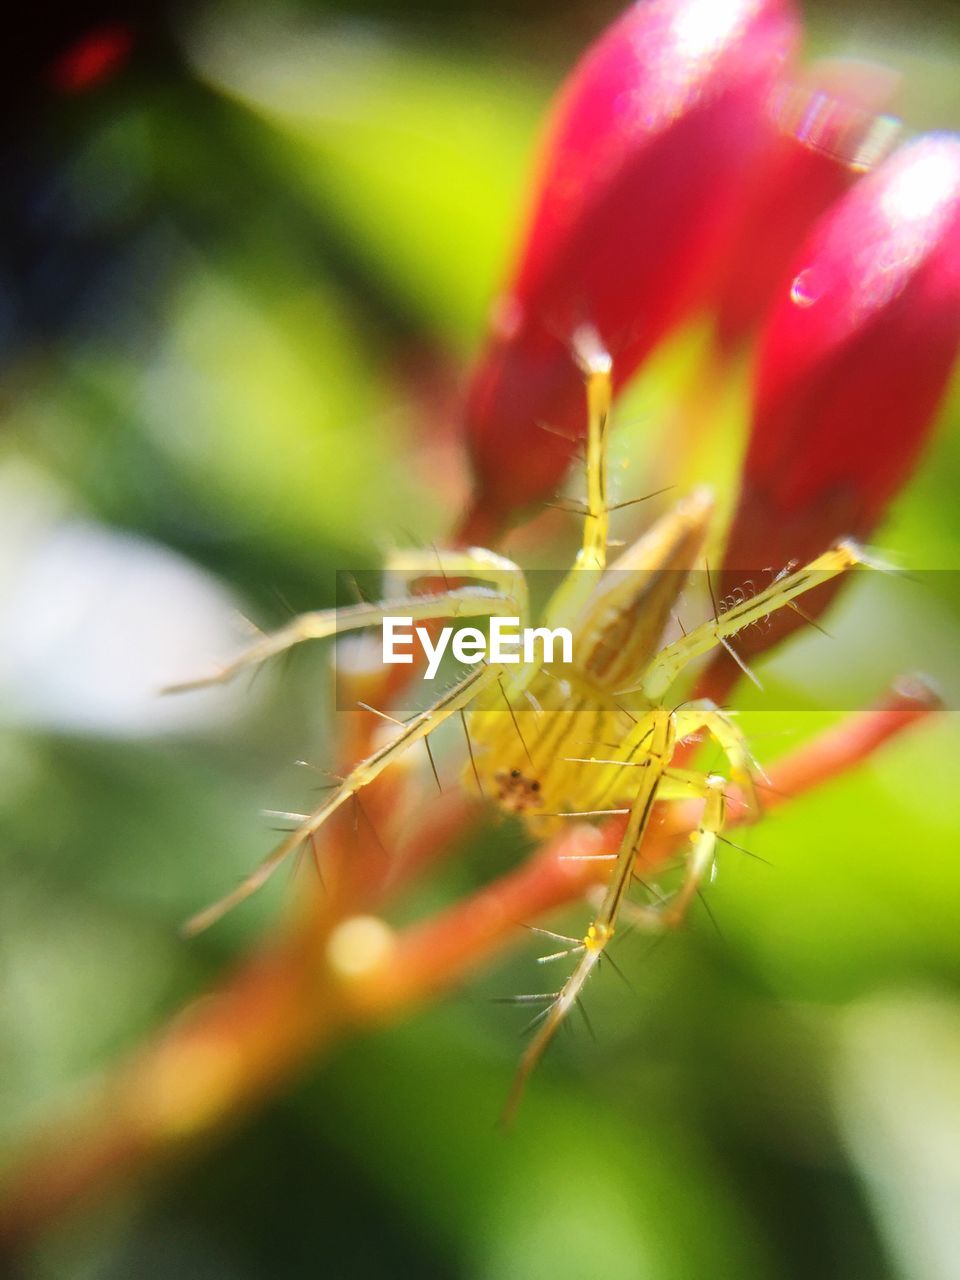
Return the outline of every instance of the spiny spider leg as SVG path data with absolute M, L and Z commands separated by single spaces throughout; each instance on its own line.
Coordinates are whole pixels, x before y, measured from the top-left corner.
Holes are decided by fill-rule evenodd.
M 684 878 L 677 892 L 663 905 L 651 909 L 666 928 L 675 927 L 682 922 L 693 898 L 699 891 L 701 883 L 712 867 L 716 851 L 716 842 L 723 829 L 726 805 L 725 796 L 726 779 L 720 775 L 708 775 L 703 781 L 704 805 L 697 829 L 690 834 L 691 849 L 687 857 Z
M 235 658 L 208 675 L 168 686 L 165 693 L 181 693 L 228 682 L 241 672 L 289 650 L 303 642 L 378 625 L 388 616 L 409 616 L 413 622 L 450 617 L 527 616 L 527 590 L 522 570 L 508 559 L 482 549 L 394 552 L 388 559 L 385 581 L 387 600 L 372 604 L 365 602 L 340 608 L 308 612 L 297 616 L 275 632 L 265 634 Z M 438 573 L 438 555 L 444 572 L 454 577 L 471 577 L 493 583 L 492 587 L 467 585 L 419 596 L 405 595 L 409 583 Z
M 612 361 L 594 330 L 585 325 L 573 336 L 573 354 L 584 375 L 588 415 L 586 451 L 586 476 L 587 496 L 582 541 L 573 569 L 558 588 L 547 609 L 544 621 L 547 625 L 576 616 L 606 568 L 609 527 L 607 438 L 612 394 Z
M 511 601 L 512 612 L 526 618 L 528 612 L 526 580 L 522 569 L 511 560 L 485 548 L 450 548 L 432 546 L 428 549 L 397 549 L 387 554 L 383 577 L 383 594 L 388 597 L 410 595 L 410 586 L 418 580 L 441 577 L 447 592 L 451 589 L 451 580 L 476 579 L 493 586 L 497 592 Z
M 368 784 L 414 743 L 422 739 L 452 714 L 456 713 L 487 687 L 496 682 L 504 669 L 498 665 L 480 665 L 427 708 L 409 720 L 394 738 L 358 764 L 335 790 L 234 889 L 218 901 L 191 918 L 184 927 L 184 933 L 191 936 L 203 931 L 235 906 L 244 901 L 265 883 L 283 861 L 318 830 L 336 810 Z
M 631 882 L 636 854 L 648 826 L 661 779 L 672 755 L 675 737 L 671 714 L 663 709 L 655 709 L 649 713 L 652 730 L 647 751 L 647 764 L 639 773 L 640 777 L 612 875 L 599 908 L 583 939 L 584 953 L 552 1004 L 521 1058 L 503 1114 L 503 1121 L 508 1124 L 517 1110 L 527 1080 L 539 1062 L 560 1026 L 576 1002 L 607 944 L 614 934 L 620 908 Z
M 585 376 L 588 414 L 586 470 L 587 497 L 582 546 L 576 561 L 577 568 L 602 569 L 606 567 L 610 509 L 607 504 L 607 434 L 612 396 L 611 357 L 604 349 L 596 332 L 585 326 L 574 335 L 574 354 Z
M 657 734 L 660 752 L 652 756 L 633 804 L 614 873 L 595 918 L 582 941 L 583 956 L 544 1014 L 535 1035 L 522 1056 L 503 1114 L 503 1122 L 509 1124 L 519 1104 L 525 1084 L 572 1007 L 578 1003 L 590 974 L 597 967 L 616 931 L 617 924 L 634 871 L 634 863 L 650 819 L 655 800 L 661 797 L 666 764 L 674 742 L 673 729 L 666 712 L 667 721 Z M 682 922 L 705 877 L 710 872 L 725 819 L 725 778 L 720 775 L 689 776 L 689 793 L 697 793 L 705 800 L 698 826 L 691 834 L 683 881 L 675 894 L 657 905 L 634 910 L 634 918 L 641 918 L 649 927 L 661 930 L 674 928 Z
M 707 700 L 689 703 L 674 713 L 678 739 L 684 739 L 704 729 L 721 750 L 729 762 L 731 779 L 742 791 L 744 803 L 755 813 L 759 813 L 761 807 L 754 776 L 755 771 L 765 776 L 753 757 L 742 731 L 734 721 L 713 703 Z
M 687 664 L 753 623 L 789 604 L 795 597 L 852 568 L 871 563 L 862 551 L 852 542 L 844 541 L 824 553 L 803 568 L 780 579 L 758 594 L 735 605 L 661 650 L 650 663 L 641 681 L 636 686 L 652 701 L 657 702 L 663 697 Z

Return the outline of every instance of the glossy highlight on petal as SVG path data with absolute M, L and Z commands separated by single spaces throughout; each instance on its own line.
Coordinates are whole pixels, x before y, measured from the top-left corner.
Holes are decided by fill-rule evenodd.
M 733 227 L 743 196 L 742 178 L 771 136 L 768 106 L 773 86 L 798 32 L 792 10 L 779 0 L 640 0 L 609 28 L 576 68 L 556 106 L 538 178 L 537 195 L 517 264 L 503 297 L 496 303 L 490 338 L 474 374 L 466 409 L 466 431 L 477 480 L 478 502 L 499 515 L 548 495 L 562 479 L 584 425 L 582 378 L 571 353 L 571 336 L 582 326 L 591 325 L 614 358 L 615 379 L 622 384 L 661 337 L 703 294 Z

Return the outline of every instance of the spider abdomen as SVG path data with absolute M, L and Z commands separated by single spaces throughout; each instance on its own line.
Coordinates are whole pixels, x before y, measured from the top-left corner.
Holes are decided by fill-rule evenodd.
M 568 814 L 592 815 L 595 811 L 629 801 L 629 784 L 625 776 L 640 717 L 613 703 L 604 693 L 580 686 L 542 670 L 531 683 L 532 700 L 512 698 L 510 704 L 491 697 L 491 707 L 468 715 L 473 761 L 466 766 L 465 783 L 476 786 L 472 776 L 474 766 L 481 790 L 504 810 L 522 817 L 539 838 L 560 827 Z

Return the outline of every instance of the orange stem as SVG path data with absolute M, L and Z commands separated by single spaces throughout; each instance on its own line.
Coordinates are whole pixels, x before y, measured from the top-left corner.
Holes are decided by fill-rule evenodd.
M 313 910 L 300 917 L 286 937 L 259 951 L 218 991 L 194 1003 L 105 1082 L 74 1118 L 53 1124 L 9 1174 L 0 1209 L 0 1241 L 9 1251 L 26 1244 L 54 1219 L 100 1196 L 122 1180 L 153 1167 L 247 1112 L 351 1028 L 387 1021 L 459 981 L 469 970 L 518 937 L 518 926 L 581 897 L 587 886 L 603 879 L 602 864 L 575 860 L 576 855 L 608 847 L 619 822 L 601 828 L 573 825 L 521 866 L 468 899 L 400 933 L 381 964 L 355 980 L 334 977 L 327 959 L 327 940 L 338 921 L 318 894 Z M 890 739 L 933 712 L 940 705 L 930 689 L 916 682 L 895 687 L 875 709 L 854 715 L 772 768 L 769 806 L 777 806 L 857 765 Z M 698 819 L 695 806 L 672 806 L 643 853 L 647 865 L 662 863 Z M 438 843 L 460 828 L 464 813 L 453 804 L 432 833 Z M 732 813 L 733 821 L 750 821 L 751 813 L 744 806 Z

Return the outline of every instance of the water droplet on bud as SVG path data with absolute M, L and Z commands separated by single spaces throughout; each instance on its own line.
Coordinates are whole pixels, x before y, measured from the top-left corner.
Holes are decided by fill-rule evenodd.
M 792 282 L 790 296 L 793 303 L 799 307 L 806 308 L 815 304 L 821 297 L 822 289 L 818 284 L 811 269 L 807 269 L 799 273 Z

